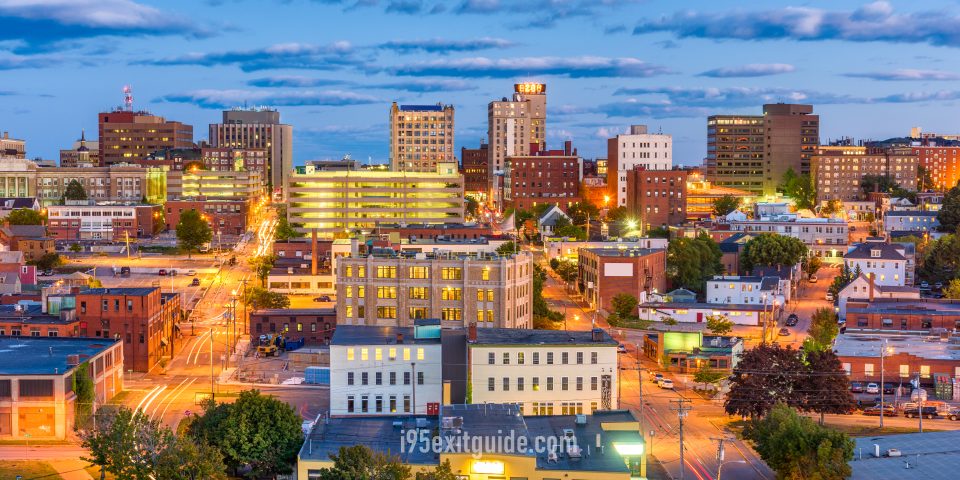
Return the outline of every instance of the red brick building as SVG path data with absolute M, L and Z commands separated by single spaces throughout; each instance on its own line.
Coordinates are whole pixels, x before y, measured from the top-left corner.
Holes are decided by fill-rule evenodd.
M 139 164 L 153 152 L 168 148 L 184 148 L 193 146 L 193 126 L 170 120 L 144 112 L 116 110 L 99 114 L 99 150 L 101 165 L 108 166 L 117 163 L 130 163 Z
M 478 239 L 482 237 L 489 238 L 494 237 L 492 229 L 489 225 L 472 225 L 455 224 L 433 225 L 408 225 L 404 226 L 396 225 L 385 225 L 381 224 L 376 228 L 376 233 L 386 235 L 394 232 L 398 233 L 401 239 L 408 239 L 414 237 L 420 240 L 430 239 L 435 240 L 439 237 L 456 240 L 463 239 Z
M 464 177 L 464 194 L 475 197 L 479 202 L 484 202 L 489 191 L 488 146 L 486 143 L 481 143 L 480 147 L 472 150 L 462 146 L 461 153 L 461 166 L 460 170 Z
M 960 300 L 936 299 L 927 298 L 919 299 L 877 298 L 872 301 L 850 299 L 847 303 L 846 325 L 848 330 L 928 333 L 935 329 L 944 329 L 950 331 L 960 328 Z
M 919 374 L 922 384 L 928 385 L 933 384 L 933 375 L 942 375 L 951 378 L 960 376 L 960 352 L 956 348 L 956 344 L 947 332 L 941 336 L 884 334 L 851 334 L 838 335 L 834 349 L 851 381 L 881 382 L 881 369 L 880 360 L 881 350 L 886 347 L 883 362 L 883 381 L 897 386 L 908 382 Z
M 336 327 L 336 313 L 334 308 L 321 308 L 317 309 L 268 309 L 252 311 L 249 316 L 251 338 L 256 338 L 263 334 L 282 333 L 291 340 L 305 339 L 307 345 L 328 345 Z
M 601 309 L 611 311 L 611 300 L 618 294 L 625 293 L 640 299 L 643 294 L 667 292 L 666 265 L 666 249 L 581 248 L 579 252 L 579 276 L 584 296 L 593 304 L 599 304 Z
M 537 145 L 531 145 L 531 155 L 507 157 L 504 199 L 517 209 L 528 210 L 537 205 L 546 203 L 555 204 L 565 210 L 570 205 L 580 201 L 580 184 L 582 177 L 582 163 L 576 149 L 572 149 L 571 141 L 566 141 L 563 150 L 540 150 Z
M 205 217 L 216 235 L 218 231 L 224 235 L 242 235 L 246 230 L 249 221 L 250 209 L 250 200 L 228 199 L 207 200 L 202 197 L 188 200 L 168 200 L 165 204 L 165 213 L 166 230 L 175 230 L 181 215 L 184 211 L 195 210 L 201 212 Z
M 126 237 L 135 238 L 151 237 L 162 229 L 162 211 L 160 205 L 132 204 L 97 204 L 92 202 L 87 204 L 53 205 L 47 207 L 48 217 L 48 232 L 51 237 L 61 240 L 94 240 L 123 241 Z
M 941 190 L 947 190 L 957 185 L 960 180 L 960 146 L 919 146 L 912 148 L 913 154 L 918 157 L 920 166 L 924 168 L 931 178 L 933 185 L 918 185 L 918 190 L 936 189 Z
M 26 307 L 11 304 L 0 306 L 0 337 L 9 336 L 58 337 L 76 337 L 80 335 L 80 322 L 73 309 L 65 309 L 53 314 L 43 312 L 39 305 L 31 305 Z
M 686 221 L 687 191 L 687 170 L 648 170 L 640 166 L 632 170 L 627 171 L 627 208 L 642 224 L 644 231 L 656 227 L 682 224 Z

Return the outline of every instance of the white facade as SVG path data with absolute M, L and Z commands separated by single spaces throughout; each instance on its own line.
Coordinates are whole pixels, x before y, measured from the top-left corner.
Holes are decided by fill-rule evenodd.
M 778 298 L 782 304 L 784 299 L 780 294 L 780 279 L 773 277 L 718 276 L 706 282 L 706 303 L 749 305 L 757 305 L 770 304 Z
M 883 222 L 883 228 L 886 233 L 899 232 L 935 232 L 940 225 L 937 217 L 939 213 L 935 212 L 905 211 L 897 211 L 895 212 L 888 212 L 884 215 Z
M 873 298 L 887 298 L 920 299 L 919 289 L 908 287 L 885 287 L 880 285 L 874 284 L 872 293 L 869 280 L 866 276 L 862 275 L 855 279 L 840 291 L 838 295 L 838 300 L 839 310 L 838 314 L 841 321 L 846 321 L 847 302 L 854 299 L 867 300 Z
M 486 345 L 470 345 L 470 383 L 472 395 L 468 403 L 515 403 L 520 405 L 524 415 L 549 415 L 590 414 L 595 410 L 618 408 L 618 371 L 616 342 L 608 342 L 595 345 L 540 345 L 536 344 Z
M 851 271 L 855 271 L 858 267 L 863 274 L 869 277 L 873 277 L 876 285 L 887 286 L 906 286 L 906 258 L 901 258 L 897 259 L 881 258 L 879 254 L 879 250 L 875 250 L 877 257 L 868 259 L 856 258 L 845 258 L 845 264 Z
M 681 323 L 705 323 L 708 317 L 714 315 L 721 315 L 727 317 L 733 324 L 742 325 L 759 326 L 761 315 L 770 315 L 780 307 L 769 305 L 764 309 L 764 305 L 745 305 L 698 303 L 674 303 L 670 304 L 639 304 L 639 319 L 662 322 L 664 319 L 671 318 Z
M 617 205 L 626 207 L 627 172 L 639 166 L 649 170 L 670 170 L 672 166 L 672 135 L 666 134 L 653 134 L 647 133 L 647 125 L 632 125 L 629 134 L 621 134 L 609 140 L 609 142 L 616 142 L 616 158 L 608 158 L 608 162 L 616 162 L 617 176 Z
M 554 258 L 567 258 L 576 259 L 579 255 L 579 249 L 602 248 L 616 248 L 625 250 L 636 249 L 666 249 L 668 245 L 668 239 L 662 238 L 640 238 L 635 240 L 615 241 L 595 241 L 591 242 L 583 241 L 566 241 L 562 239 L 552 240 L 547 238 L 544 242 L 544 251 L 548 261 Z
M 330 345 L 330 416 L 395 415 L 427 414 L 428 404 L 439 404 L 442 399 L 441 345 L 439 341 L 432 343 L 414 343 L 411 338 L 410 343 L 386 344 Z
M 729 221 L 731 231 L 741 232 L 772 233 L 797 238 L 805 243 L 814 254 L 821 257 L 825 263 L 836 263 L 840 262 L 848 244 L 848 224 L 846 220 L 830 218 L 801 218 L 795 214 L 767 216 L 758 219 Z

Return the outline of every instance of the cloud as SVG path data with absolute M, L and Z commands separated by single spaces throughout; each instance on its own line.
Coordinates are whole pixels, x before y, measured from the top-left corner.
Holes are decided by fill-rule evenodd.
M 299 76 L 273 76 L 254 79 L 247 81 L 247 85 L 257 87 L 275 88 L 280 87 L 306 88 L 345 84 L 345 80 L 331 79 L 311 78 Z
M 626 95 L 638 97 L 653 97 L 661 99 L 650 103 L 678 106 L 721 108 L 753 106 L 776 102 L 825 104 L 850 103 L 862 103 L 863 101 L 850 96 L 805 90 L 774 87 L 770 88 L 746 87 L 642 87 L 638 88 L 622 88 L 615 91 L 613 95 Z
M 622 33 L 627 31 L 627 25 L 617 24 L 619 25 L 611 25 L 604 28 L 604 33 L 609 35 L 613 34 Z
M 443 92 L 466 91 L 476 90 L 478 87 L 462 80 L 450 79 L 448 80 L 414 80 L 380 84 L 369 85 L 370 88 L 388 89 L 422 93 L 437 92 Z
M 379 45 L 380 49 L 391 50 L 401 54 L 407 54 L 419 52 L 442 54 L 447 54 L 453 52 L 465 52 L 492 49 L 502 49 L 516 46 L 514 42 L 499 38 L 484 37 L 470 40 L 447 40 L 438 38 L 423 40 L 402 40 L 390 41 Z
M 855 42 L 924 43 L 932 45 L 956 47 L 960 46 L 960 31 L 955 27 L 960 21 L 960 17 L 950 10 L 930 10 L 896 14 L 888 1 L 874 1 L 854 10 L 834 11 L 805 7 L 788 7 L 766 10 L 738 10 L 720 13 L 708 13 L 685 10 L 657 19 L 645 19 L 634 28 L 634 34 L 644 34 L 657 32 L 669 32 L 681 38 L 757 40 L 782 39 L 809 41 L 839 40 Z
M 718 78 L 733 78 L 756 77 L 775 75 L 794 72 L 796 70 L 794 66 L 789 64 L 775 63 L 773 64 L 748 64 L 740 66 L 720 68 L 706 71 L 699 74 L 699 76 Z
M 228 90 L 202 89 L 182 94 L 173 94 L 161 97 L 155 101 L 178 103 L 188 103 L 197 105 L 202 108 L 219 109 L 229 108 L 246 103 L 274 106 L 340 106 L 370 104 L 380 102 L 378 98 L 353 92 L 335 90 L 317 91 L 309 90 L 281 92 L 232 89 Z
M 255 71 L 269 69 L 308 69 L 331 70 L 361 63 L 354 55 L 355 49 L 349 42 L 341 41 L 330 44 L 319 45 L 296 43 L 276 44 L 264 48 L 206 53 L 192 53 L 181 56 L 135 62 L 135 64 L 162 66 L 193 65 L 209 66 L 222 65 L 235 65 L 244 71 Z
M 960 99 L 960 91 L 956 90 L 944 90 L 933 92 L 911 92 L 898 94 L 894 94 L 871 99 L 872 103 L 920 103 L 932 101 L 950 101 Z
M 898 70 L 875 72 L 851 73 L 843 74 L 848 77 L 861 78 L 865 78 L 882 81 L 939 81 L 956 80 L 960 79 L 960 75 L 955 73 L 935 70 L 899 69 Z
M 120 36 L 129 37 L 155 35 L 184 35 L 196 37 L 210 36 L 210 31 L 197 26 L 186 17 L 128 0 L 0 0 L 0 40 L 18 40 L 24 43 L 16 51 L 23 52 L 50 49 L 64 41 L 105 36 Z
M 536 57 L 501 59 L 493 59 L 481 57 L 458 59 L 445 59 L 414 63 L 385 69 L 393 74 L 405 76 L 451 76 L 473 78 L 509 78 L 542 75 L 567 76 L 573 78 L 625 77 L 643 78 L 671 73 L 667 68 L 642 61 L 634 58 L 580 57 Z
M 398 13 L 411 15 L 421 13 L 424 8 L 424 2 L 421 0 L 390 0 L 386 6 L 385 12 L 390 13 Z
M 614 8 L 639 2 L 642 0 L 527 0 L 523 1 L 513 0 L 463 0 L 453 11 L 459 14 L 494 15 L 523 14 L 522 19 L 518 20 L 518 24 L 527 27 L 539 27 L 543 28 L 555 26 L 558 21 L 577 17 L 594 17 Z
M 59 64 L 62 60 L 53 56 L 35 55 L 26 56 L 20 55 L 8 55 L 4 56 L 0 56 L 0 71 L 7 70 L 34 68 L 42 68 Z

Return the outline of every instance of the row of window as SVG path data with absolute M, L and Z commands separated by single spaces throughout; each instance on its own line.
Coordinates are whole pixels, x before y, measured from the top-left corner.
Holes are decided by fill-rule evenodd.
M 521 365 L 525 364 L 526 357 L 525 352 L 515 352 L 516 364 Z M 515 356 L 509 352 L 502 352 L 502 364 L 507 365 L 511 364 L 511 358 Z M 570 352 L 561 352 L 560 359 L 562 364 L 569 364 L 570 356 Z M 584 352 L 578 350 L 575 357 L 576 364 L 584 364 Z M 540 365 L 540 352 L 535 352 L 532 352 L 532 365 Z M 546 364 L 550 365 L 554 364 L 554 352 L 546 352 Z M 492 365 L 496 364 L 496 356 L 495 352 L 488 352 L 488 364 Z M 598 352 L 592 351 L 590 359 L 592 364 L 598 364 Z
M 359 385 L 369 385 L 370 376 L 368 372 L 360 372 L 360 381 Z M 384 385 L 383 372 L 374 372 L 374 385 Z M 397 371 L 388 372 L 388 385 L 397 385 Z M 347 385 L 351 386 L 355 384 L 356 372 L 347 372 Z M 411 379 L 411 371 L 403 371 L 403 385 L 410 385 Z M 425 375 L 423 371 L 417 372 L 417 385 L 424 385 L 425 381 Z
M 441 278 L 444 280 L 463 280 L 463 267 L 443 267 L 441 270 Z M 429 267 L 423 266 L 413 266 L 408 268 L 406 279 L 429 279 Z M 398 272 L 398 266 L 377 266 L 375 272 L 375 278 L 397 278 Z M 356 268 L 357 278 L 366 278 L 366 266 L 358 265 Z M 344 267 L 344 276 L 348 278 L 352 278 L 354 273 L 354 265 L 348 265 Z M 484 268 L 481 272 L 481 280 L 487 281 L 490 280 L 490 268 Z
M 398 397 L 395 395 L 389 395 L 387 405 L 384 404 L 384 395 L 376 395 L 372 407 L 370 404 L 370 395 L 361 395 L 358 406 L 355 395 L 347 395 L 347 413 L 353 413 L 357 412 L 362 413 L 374 412 L 383 413 L 386 405 L 386 412 L 397 413 L 397 403 Z M 403 395 L 402 400 L 403 413 L 411 413 L 411 395 Z
M 368 361 L 370 357 L 370 348 L 361 348 L 357 349 L 352 347 L 346 349 L 347 360 L 352 361 L 356 360 L 356 351 L 359 350 L 361 361 Z M 391 347 L 386 350 L 388 360 L 393 361 L 397 359 L 399 349 L 395 347 Z M 384 359 L 384 348 L 373 348 L 374 360 L 381 361 Z M 403 348 L 401 353 L 404 361 L 409 361 L 411 358 L 411 348 Z M 425 357 L 425 352 L 424 348 L 416 348 L 416 359 L 422 361 Z
M 502 387 L 500 391 L 506 392 L 511 390 L 511 377 L 502 377 L 501 385 Z M 560 391 L 568 391 L 570 388 L 570 377 L 560 377 Z M 517 377 L 514 382 L 516 391 L 524 391 L 525 387 L 525 377 Z M 540 377 L 531 377 L 530 382 L 531 391 L 540 391 Z M 584 377 L 575 377 L 574 382 L 575 390 L 580 391 L 584 391 Z M 488 377 L 487 385 L 488 391 L 492 392 L 497 391 L 496 386 L 497 382 L 495 377 Z M 545 377 L 545 389 L 548 391 L 554 391 L 554 377 Z M 598 377 L 590 377 L 590 391 L 598 391 L 599 381 Z

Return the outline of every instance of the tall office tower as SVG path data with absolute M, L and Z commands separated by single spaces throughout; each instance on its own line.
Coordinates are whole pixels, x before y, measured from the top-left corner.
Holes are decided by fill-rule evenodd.
M 454 106 L 439 103 L 435 105 L 399 105 L 394 101 L 390 110 L 390 159 L 391 169 L 395 171 L 428 172 L 436 171 L 438 163 L 456 162 L 454 151 Z
M 512 99 L 505 98 L 488 103 L 488 114 L 489 196 L 488 203 L 498 208 L 503 208 L 503 176 L 507 157 L 530 155 L 531 144 L 541 145 L 545 142 L 546 126 L 546 85 L 539 83 L 515 83 L 515 91 Z
M 193 146 L 193 126 L 174 121 L 169 121 L 162 117 L 153 115 L 145 111 L 135 111 L 119 108 L 109 112 L 102 112 L 98 115 L 99 133 L 99 151 L 100 165 L 109 166 L 118 163 L 129 163 L 138 164 L 153 152 L 168 148 L 187 148 Z
M 9 132 L 3 132 L 2 136 L 0 136 L 0 157 L 9 157 L 21 159 L 26 159 L 25 140 L 10 138 Z
M 810 105 L 786 104 L 765 104 L 762 116 L 736 115 L 718 115 L 707 117 L 707 140 L 706 177 L 717 186 L 737 188 L 764 195 L 774 194 L 785 172 L 791 168 L 798 174 L 809 174 L 811 158 L 816 152 L 819 142 L 819 116 L 812 114 L 814 108 Z
M 274 197 L 283 200 L 287 199 L 286 186 L 292 172 L 292 147 L 293 125 L 280 123 L 280 115 L 277 110 L 264 108 L 255 108 L 251 109 L 236 109 L 223 111 L 222 124 L 209 124 L 209 139 L 214 147 L 221 147 L 256 149 L 267 149 L 267 181 Z
M 672 136 L 668 134 L 649 134 L 646 125 L 631 125 L 629 134 L 621 134 L 607 140 L 607 183 L 611 191 L 610 198 L 616 198 L 616 206 L 627 206 L 627 177 L 629 172 L 640 166 L 647 170 L 670 170 L 672 166 Z

